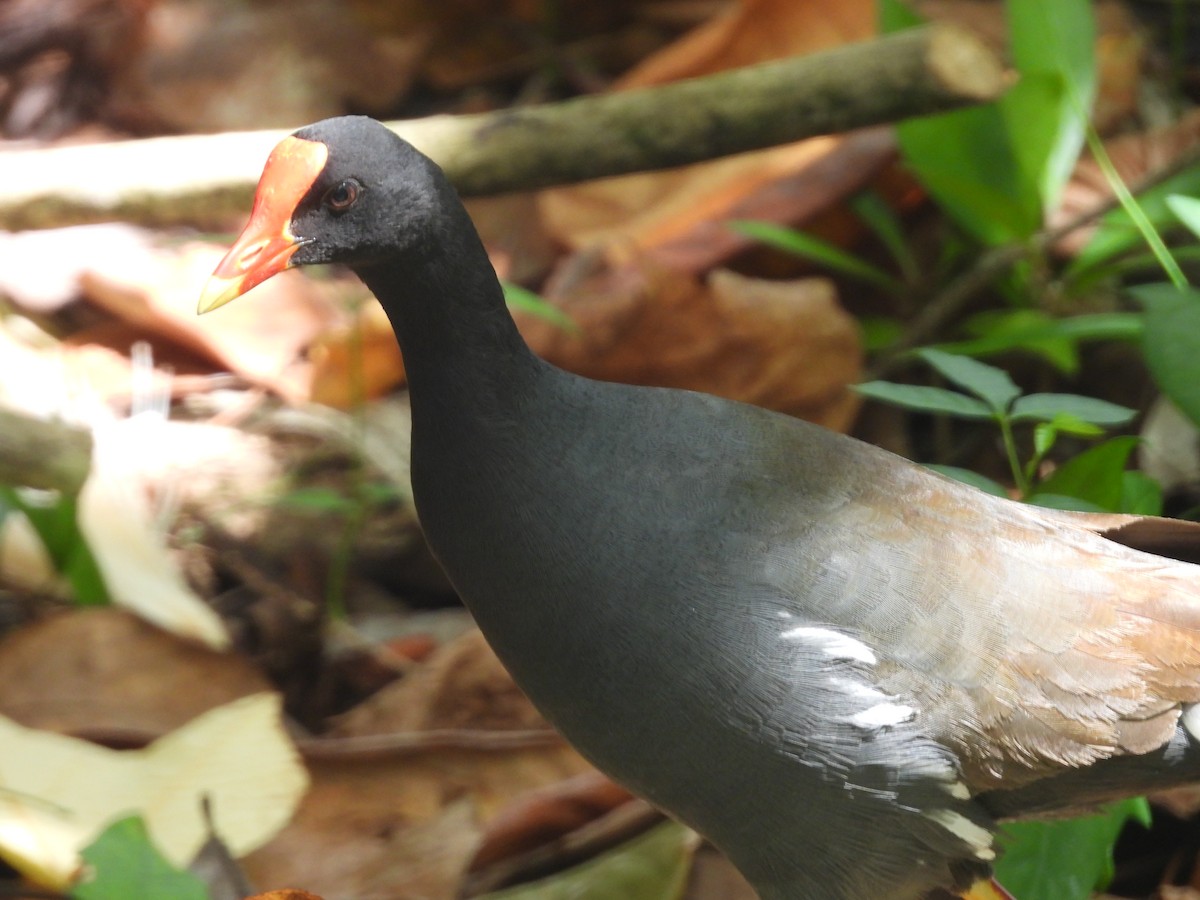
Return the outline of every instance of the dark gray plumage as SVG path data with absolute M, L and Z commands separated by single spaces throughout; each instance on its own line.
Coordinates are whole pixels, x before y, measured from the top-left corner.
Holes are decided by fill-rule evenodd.
M 289 210 L 290 265 L 337 261 L 352 267 L 382 302 L 402 347 L 412 394 L 414 496 L 430 545 L 502 660 L 547 718 L 601 769 L 702 832 L 729 855 L 767 900 L 847 900 L 864 897 L 920 898 L 941 887 L 963 887 L 989 870 L 995 817 L 1055 811 L 1200 776 L 1197 746 L 1180 713 L 1200 699 L 1200 569 L 1141 551 L 1200 545 L 1194 527 L 1157 520 L 1050 512 L 988 497 L 875 448 L 760 409 L 689 392 L 598 383 L 564 373 L 534 356 L 520 338 L 471 221 L 437 167 L 376 122 L 346 117 L 307 127 L 296 138 L 328 147 L 328 158 Z M 268 216 L 256 207 L 255 221 L 231 254 L 241 271 L 275 272 L 245 251 Z M 224 263 L 209 308 L 242 292 L 241 276 Z M 347 178 L 355 198 L 342 209 Z

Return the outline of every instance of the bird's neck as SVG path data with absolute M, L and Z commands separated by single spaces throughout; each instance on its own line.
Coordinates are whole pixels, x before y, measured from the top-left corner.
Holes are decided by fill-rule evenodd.
M 400 343 L 412 400 L 414 419 L 424 415 L 470 415 L 472 411 L 497 410 L 520 401 L 549 366 L 529 350 L 509 313 L 499 283 L 485 251 L 465 211 L 459 205 L 449 223 L 454 227 L 430 238 L 425 245 L 373 266 L 357 268 L 357 273 L 383 305 Z

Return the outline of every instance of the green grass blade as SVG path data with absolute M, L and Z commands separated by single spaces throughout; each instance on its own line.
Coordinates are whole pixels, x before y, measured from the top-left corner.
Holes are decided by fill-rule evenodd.
M 502 281 L 502 286 L 507 305 L 512 309 L 528 313 L 543 319 L 571 334 L 579 334 L 580 329 L 573 319 L 535 293 L 512 283 Z
M 877 267 L 864 262 L 828 242 L 795 230 L 764 222 L 739 220 L 728 223 L 730 228 L 738 233 L 797 256 L 823 265 L 836 272 L 875 286 L 889 293 L 896 293 L 903 290 L 903 284 Z

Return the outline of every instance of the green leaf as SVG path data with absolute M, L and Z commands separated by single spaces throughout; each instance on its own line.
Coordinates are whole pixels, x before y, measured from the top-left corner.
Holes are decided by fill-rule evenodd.
M 1135 410 L 1096 398 L 1071 394 L 1049 393 L 1036 393 L 1019 397 L 1012 405 L 1010 417 L 1013 421 L 1032 420 L 1051 421 L 1060 416 L 1065 415 L 1089 424 L 1100 426 L 1116 426 L 1126 424 L 1138 414 Z
M 855 389 L 861 394 L 869 398 L 916 411 L 933 414 L 941 414 L 968 419 L 990 419 L 993 413 L 988 406 L 979 400 L 960 393 L 935 387 L 900 384 L 882 381 L 875 381 L 857 385 Z
M 1076 122 L 1078 140 L 1072 150 L 1077 157 L 1083 129 L 1078 128 L 1078 117 L 1073 115 L 1064 78 L 1060 73 L 1049 71 L 1022 71 L 1020 82 L 1006 94 L 998 104 L 1007 133 L 1022 137 L 1011 142 L 1011 151 L 1014 155 L 1018 190 L 1025 204 L 1037 210 L 1039 228 L 1044 219 L 1044 211 L 1060 194 L 1064 182 L 1056 165 L 1061 141 L 1071 133 L 1067 123 Z
M 1090 0 L 1007 0 L 1010 52 L 1021 79 L 1018 89 L 1005 96 L 1001 103 L 1009 113 L 1008 121 L 1024 139 L 1015 143 L 1025 169 L 1036 181 L 1043 208 L 1055 207 L 1074 166 L 1084 142 L 1087 114 L 1096 93 L 1095 32 L 1094 14 Z M 1053 87 L 1039 98 L 1026 97 L 1022 89 L 1036 78 L 1045 78 Z M 1039 139 L 1028 140 L 1041 133 L 1044 146 L 1037 146 Z
M 626 900 L 679 900 L 686 886 L 694 845 L 690 832 L 674 822 L 668 822 L 585 863 L 537 882 L 483 895 L 482 900 L 610 900 L 617 897 Z
M 1200 292 L 1193 290 L 1179 291 L 1168 284 L 1145 286 L 1131 292 L 1146 308 L 1145 331 L 1143 335 L 1143 349 L 1147 364 L 1159 387 L 1193 422 L 1200 423 Z
M 983 356 L 1020 349 L 1038 355 L 1066 374 L 1075 374 L 1079 369 L 1078 348 L 1079 343 L 1101 340 L 1140 340 L 1143 328 L 1143 316 L 1135 313 L 1107 313 L 1076 316 L 1064 319 L 1053 318 L 1039 310 L 1020 309 L 1016 310 L 990 310 L 974 316 L 963 325 L 967 333 L 977 336 L 973 339 L 936 345 L 937 349 L 962 355 Z
M 78 542 L 74 545 L 61 570 L 71 586 L 76 604 L 87 606 L 108 605 L 111 601 L 105 581 L 95 558 L 81 533 Z
M 784 251 L 827 267 L 848 277 L 871 284 L 891 294 L 902 290 L 900 282 L 882 270 L 859 259 L 828 242 L 802 232 L 765 222 L 738 220 L 727 223 L 733 231 Z
M 1058 433 L 1066 433 L 1082 437 L 1094 438 L 1103 435 L 1103 428 L 1094 424 L 1077 418 L 1067 413 L 1057 413 L 1047 423 L 1043 423 L 1037 427 L 1053 427 Z
M 1113 340 L 1135 340 L 1141 337 L 1143 329 L 1143 317 L 1135 313 L 1099 313 L 1052 320 L 1054 330 L 1066 337 L 1080 341 Z
M 1085 900 L 1107 885 L 1112 875 L 1112 848 L 1126 821 L 1132 818 L 1138 822 L 1144 814 L 1144 801 L 1133 800 L 1114 805 L 1101 815 L 1058 821 L 1012 823 L 1003 827 L 1001 835 L 1004 850 L 995 867 L 996 879 L 1020 900 Z
M 71 586 L 75 601 L 81 605 L 103 605 L 111 602 L 106 586 L 97 564 L 78 525 L 76 497 L 46 492 L 24 492 L 7 485 L 0 485 L 0 505 L 20 511 L 24 514 L 42 542 L 56 571 L 63 575 Z
M 868 353 L 880 351 L 893 345 L 904 334 L 904 326 L 895 318 L 880 316 L 861 316 L 858 321 L 863 347 Z
M 108 826 L 91 845 L 82 851 L 82 857 L 91 870 L 91 877 L 73 887 L 69 895 L 76 900 L 126 900 L 137 897 L 170 898 L 174 900 L 207 900 L 210 896 L 206 886 L 195 875 L 174 868 L 159 852 L 151 842 L 144 823 L 139 816 L 129 816 Z
M 1045 314 L 1034 310 L 997 311 L 980 314 L 964 324 L 966 332 L 981 335 L 973 339 L 937 344 L 935 349 L 966 356 L 984 356 L 1013 351 L 1024 351 L 1040 357 L 1065 374 L 1072 375 L 1079 370 L 1079 356 L 1076 341 L 1062 334 L 1052 327 Z
M 997 414 L 1003 414 L 1020 394 L 1020 390 L 1005 371 L 970 358 L 953 354 L 930 348 L 917 351 L 918 356 L 949 380 L 986 401 Z
M 1123 475 L 1129 456 L 1140 441 L 1135 436 L 1115 438 L 1089 449 L 1063 464 L 1048 478 L 1037 486 L 1029 502 L 1036 502 L 1045 495 L 1060 495 L 1085 501 L 1109 512 L 1120 511 L 1124 489 Z
M 881 32 L 887 34 L 924 24 L 926 20 L 905 3 L 900 0 L 879 0 L 877 13 Z
M 1036 493 L 1027 497 L 1025 502 L 1035 506 L 1052 509 L 1069 511 L 1100 513 L 1112 511 L 1089 501 L 1065 495 L 1049 493 Z
M 1088 0 L 1009 0 L 1010 47 L 1022 79 L 996 103 L 938 116 L 904 121 L 896 129 L 904 160 L 938 202 L 964 228 L 989 245 L 1028 238 L 1041 227 L 1044 210 L 1055 204 L 1082 144 L 1086 110 L 1094 93 L 1094 65 L 1091 42 L 1094 31 Z M 897 12 L 884 7 L 884 15 L 899 17 Z
M 1170 210 L 1196 237 L 1200 237 L 1200 199 L 1182 194 L 1169 194 L 1165 199 L 1165 203 Z
M 1059 433 L 1057 425 L 1052 421 L 1040 423 L 1034 428 L 1034 454 L 1033 461 L 1027 469 L 1030 479 L 1037 465 L 1053 446 L 1057 439 Z
M 279 506 L 301 510 L 326 513 L 344 513 L 354 510 L 358 505 L 357 501 L 339 490 L 323 487 L 306 487 L 292 490 L 278 498 L 277 502 Z
M 953 466 L 937 464 L 926 464 L 927 468 L 998 497 L 1009 497 L 1008 493 L 1002 485 L 986 476 L 969 469 Z
M 1160 516 L 1163 512 L 1163 492 L 1160 484 L 1153 478 L 1140 471 L 1130 470 L 1123 473 L 1121 502 L 1119 512 L 1141 515 Z
M 375 506 L 383 506 L 394 503 L 404 498 L 405 494 L 395 484 L 385 481 L 370 481 L 357 486 L 356 493 L 363 502 Z
M 509 282 L 501 282 L 506 303 L 512 309 L 528 313 L 551 323 L 571 334 L 578 334 L 580 330 L 577 324 L 571 317 L 533 292 Z
M 904 162 L 942 208 L 946 210 L 962 228 L 984 243 L 993 246 L 1028 237 L 1040 227 L 1042 217 L 1040 199 L 1024 194 L 1007 125 L 995 104 L 899 122 L 895 127 Z
M 850 205 L 855 213 L 872 231 L 888 250 L 908 281 L 916 281 L 919 276 L 919 265 L 909 245 L 908 238 L 902 224 L 891 207 L 874 191 L 864 191 L 851 198 Z

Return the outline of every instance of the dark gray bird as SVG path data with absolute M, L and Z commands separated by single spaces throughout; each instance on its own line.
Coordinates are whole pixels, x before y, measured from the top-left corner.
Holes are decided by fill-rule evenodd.
M 768 411 L 688 391 L 616 385 L 573 376 L 537 358 L 521 339 L 472 222 L 439 168 L 383 126 L 366 118 L 337 118 L 306 127 L 280 143 L 266 164 L 248 226 L 212 277 L 199 308 L 213 310 L 286 267 L 333 262 L 349 265 L 372 290 L 390 318 L 404 355 L 413 406 L 412 473 L 415 501 L 429 544 L 506 667 L 548 719 L 597 767 L 701 832 L 730 857 L 766 900 L 906 899 L 965 886 L 989 873 L 996 820 L 1073 808 L 1200 777 L 1200 569 L 1156 553 L 1195 554 L 1197 528 L 1160 519 L 1047 511 L 988 496 L 868 445 Z

